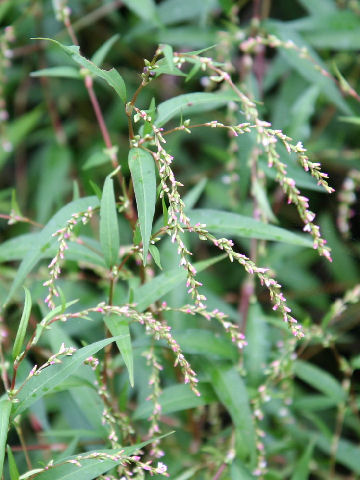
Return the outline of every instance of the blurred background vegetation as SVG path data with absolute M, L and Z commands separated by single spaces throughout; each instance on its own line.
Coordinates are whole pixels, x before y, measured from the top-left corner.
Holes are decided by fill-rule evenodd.
M 177 433 L 162 442 L 172 479 L 247 479 L 262 475 L 267 479 L 360 478 L 359 303 L 360 205 L 355 193 L 359 184 L 359 134 L 360 20 L 359 0 L 160 0 L 74 0 L 69 3 L 73 25 L 83 55 L 89 58 L 112 37 L 112 43 L 101 68 L 115 67 L 124 78 L 130 99 L 140 82 L 145 59 L 152 59 L 159 42 L 181 52 L 213 47 L 203 54 L 224 63 L 240 88 L 257 103 L 261 118 L 305 145 L 312 161 L 320 162 L 336 192 L 329 196 L 281 149 L 281 159 L 288 163 L 288 171 L 306 196 L 332 251 L 333 263 L 319 257 L 316 251 L 288 244 L 236 238 L 237 249 L 256 258 L 257 264 L 273 269 L 297 318 L 304 324 L 307 337 L 297 344 L 281 326 L 269 303 L 266 291 L 252 282 L 241 269 L 222 262 L 199 275 L 211 308 L 217 307 L 245 329 L 248 345 L 239 364 L 236 353 L 221 343 L 218 352 L 207 351 L 207 343 L 219 333 L 204 320 L 188 318 L 177 311 L 166 314 L 207 389 L 201 400 L 174 401 L 179 393 L 170 360 L 162 377 L 164 391 L 169 388 L 164 431 L 174 428 Z M 2 0 L 0 7 L 0 168 L 0 235 L 0 298 L 3 303 L 26 248 L 20 241 L 17 251 L 12 240 L 39 228 L 26 221 L 16 221 L 16 215 L 44 225 L 59 208 L 76 196 L 93 195 L 110 170 L 102 139 L 78 67 L 60 49 L 36 38 L 47 37 L 71 45 L 66 29 L 54 14 L 55 0 Z M 288 204 L 261 152 L 255 185 L 250 163 L 256 147 L 256 135 L 230 137 L 220 129 L 197 129 L 187 136 L 179 132 L 167 137 L 167 150 L 175 157 L 174 170 L 194 205 L 252 216 L 299 233 L 303 227 L 294 207 Z M 56 434 L 51 429 L 88 428 L 90 418 L 81 412 L 81 401 L 71 393 L 62 392 L 32 410 L 24 426 L 27 442 L 43 444 L 42 431 L 55 443 L 69 441 Z M 151 82 L 138 98 L 137 105 L 146 110 L 154 97 L 156 105 L 174 96 L 197 91 L 215 91 L 220 87 L 199 70 L 189 77 L 163 75 Z M 148 393 L 146 361 L 140 355 L 145 341 L 135 328 L 135 394 L 126 385 L 126 372 L 116 382 L 121 405 L 142 433 L 146 431 L 146 416 L 134 408 L 143 403 Z M 101 79 L 94 84 L 112 140 L 118 147 L 123 174 L 128 178 L 128 126 L 124 108 Z M 84 308 L 102 298 L 105 285 L 101 272 L 89 267 L 79 269 L 74 257 L 66 263 L 64 279 L 60 282 L 66 298 L 79 298 Z M 258 430 L 256 452 L 229 458 L 233 442 L 233 426 L 240 436 L 243 425 L 237 416 L 251 407 L 256 428 L 266 432 L 263 440 Z M 192 115 L 192 122 L 201 123 L 216 119 L 227 124 L 244 120 L 232 103 Z M 3 325 L 5 353 L 16 331 L 22 299 L 20 291 L 6 312 Z M 140 284 L 133 265 L 128 266 L 117 286 L 115 300 L 120 304 Z M 72 338 L 88 342 L 98 339 L 99 324 L 88 328 L 77 322 L 60 327 Z M 178 259 L 169 241 L 160 243 L 161 264 L 165 270 L 178 267 Z M 29 280 L 33 298 L 42 298 L 46 263 Z M 188 302 L 185 285 L 163 297 L 173 307 Z M 197 260 L 209 258 L 216 251 L 188 237 Z M 120 223 L 122 246 L 132 243 L 132 230 L 121 216 Z M 15 449 L 19 442 L 15 432 L 10 438 L 20 471 L 26 470 L 25 457 Z M 233 382 L 227 366 L 236 364 L 242 383 Z M 40 449 L 31 452 L 33 466 L 44 456 Z M 280 40 L 278 49 L 269 45 L 269 34 Z M 206 328 L 213 336 L 199 338 L 199 328 Z M 258 394 L 258 387 L 266 384 L 268 399 Z M 255 415 L 258 409 L 266 416 L 261 422 Z M 250 401 L 244 405 L 244 384 Z M 279 372 L 273 362 L 282 361 Z M 251 47 L 248 38 L 258 38 Z

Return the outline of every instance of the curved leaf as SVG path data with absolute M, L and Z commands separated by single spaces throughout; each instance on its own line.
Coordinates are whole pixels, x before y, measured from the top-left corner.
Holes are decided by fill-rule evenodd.
M 35 38 L 35 40 L 44 40 L 49 41 L 56 44 L 63 50 L 78 64 L 84 68 L 88 70 L 94 75 L 103 79 L 108 85 L 112 87 L 124 103 L 126 102 L 126 89 L 124 81 L 119 73 L 113 68 L 110 70 L 105 70 L 101 69 L 91 61 L 87 59 L 80 54 L 80 50 L 78 46 L 66 46 L 55 40 L 48 38 Z
M 145 266 L 148 252 L 151 234 L 156 201 L 156 178 L 154 161 L 150 153 L 140 148 L 132 148 L 129 153 L 129 166 L 134 187 L 143 247 L 143 262 Z
M 209 404 L 216 401 L 216 397 L 210 385 L 205 383 L 201 383 L 197 386 L 202 396 L 199 397 L 194 394 L 188 385 L 181 384 L 164 388 L 159 398 L 159 402 L 162 408 L 162 413 L 167 414 Z M 152 411 L 153 405 L 151 401 L 146 401 L 137 408 L 133 417 L 135 419 L 144 419 L 148 418 Z

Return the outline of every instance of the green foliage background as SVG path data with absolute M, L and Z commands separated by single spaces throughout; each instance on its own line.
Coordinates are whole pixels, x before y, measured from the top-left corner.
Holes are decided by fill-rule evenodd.
M 360 477 L 359 353 L 359 216 L 356 190 L 359 185 L 359 96 L 360 2 L 347 0 L 174 0 L 70 1 L 72 26 L 79 41 L 81 54 L 105 71 L 114 67 L 124 81 L 129 102 L 144 76 L 144 59 L 152 60 L 159 44 L 164 45 L 154 77 L 136 98 L 136 106 L 150 114 L 151 121 L 134 123 L 135 133 L 152 135 L 152 121 L 169 130 L 191 118 L 191 125 L 217 121 L 229 126 L 246 122 L 244 112 L 231 91 L 196 65 L 178 68 L 172 53 L 202 50 L 232 76 L 234 83 L 255 102 L 260 118 L 307 147 L 311 161 L 320 162 L 336 192 L 330 195 L 280 146 L 278 150 L 290 176 L 305 196 L 332 251 L 332 263 L 320 257 L 305 234 L 295 207 L 288 204 L 254 132 L 237 136 L 222 128 L 190 128 L 191 135 L 179 130 L 166 137 L 166 151 L 174 157 L 172 166 L 191 222 L 205 224 L 213 234 L 234 239 L 235 250 L 246 254 L 277 277 L 295 317 L 304 327 L 305 338 L 297 341 L 269 302 L 268 292 L 241 267 L 221 259 L 215 246 L 185 232 L 184 241 L 193 254 L 208 309 L 219 309 L 246 334 L 247 345 L 240 353 L 219 325 L 199 315 L 188 315 L 178 309 L 190 302 L 176 248 L 166 235 L 156 247 L 150 244 L 150 256 L 146 268 L 137 250 L 122 264 L 130 248 L 151 235 L 153 180 L 151 155 L 140 148 L 139 166 L 149 162 L 150 173 L 138 173 L 136 160 L 129 160 L 129 133 L 121 78 L 110 78 L 72 52 L 73 59 L 55 44 L 38 38 L 49 38 L 68 46 L 73 44 L 55 11 L 61 2 L 42 0 L 3 0 L 0 4 L 0 25 L 14 27 L 14 40 L 5 44 L 3 27 L 0 57 L 0 110 L 4 112 L 0 126 L 0 236 L 1 364 L 3 383 L 0 404 L 0 460 L 5 455 L 3 479 L 127 478 L 113 460 L 85 460 L 80 468 L 70 462 L 47 471 L 41 469 L 52 460 L 58 462 L 93 451 L 115 448 L 109 439 L 109 425 L 115 429 L 128 458 L 137 450 L 133 446 L 149 439 L 149 417 L 154 413 L 150 380 L 154 372 L 143 354 L 151 351 L 163 368 L 152 384 L 161 391 L 161 433 L 176 432 L 159 441 L 171 479 L 245 480 L 254 478 L 299 480 Z M 129 326 L 123 311 L 106 316 L 107 336 L 114 335 L 116 343 L 102 351 L 106 336 L 100 312 L 88 311 L 89 321 L 77 317 L 54 323 L 43 333 L 39 325 L 49 312 L 44 302 L 49 260 L 56 255 L 57 245 L 50 235 L 64 227 L 73 214 L 89 208 L 100 209 L 85 226 L 73 229 L 80 242 L 70 242 L 62 266 L 57 314 L 86 311 L 111 297 L 114 307 L 135 303 L 137 312 L 156 311 L 164 301 L 172 310 L 160 312 L 159 319 L 168 322 L 179 345 L 199 377 L 199 398 L 183 382 L 164 337 L 154 343 L 138 320 Z M 12 347 L 16 339 L 28 342 L 35 331 L 40 339 L 19 367 L 17 380 L 21 385 L 34 365 L 41 365 L 64 344 L 79 349 L 73 355 L 31 379 L 9 408 L 6 379 L 14 378 Z M 128 200 L 137 206 L 141 226 L 134 224 L 115 173 L 104 144 L 84 82 L 87 67 L 93 74 L 94 88 L 128 188 L 131 170 L 136 193 Z M 103 368 L 108 369 L 107 387 L 115 421 L 102 425 L 104 399 L 93 386 Z M 157 194 L 152 234 L 160 230 L 167 218 Z M 95 373 L 81 362 L 90 355 L 97 355 L 101 363 Z M 197 103 L 196 91 L 210 93 L 205 103 Z M 33 298 L 24 305 L 23 283 Z M 157 461 L 145 446 L 143 460 Z M 121 266 L 113 283 L 111 269 L 116 264 Z M 151 475 L 141 468 L 133 478 Z

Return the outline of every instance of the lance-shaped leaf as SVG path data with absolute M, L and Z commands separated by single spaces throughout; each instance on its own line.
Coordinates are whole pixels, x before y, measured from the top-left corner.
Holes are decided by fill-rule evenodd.
M 106 264 L 111 269 L 116 263 L 120 245 L 119 236 L 119 232 L 117 216 L 113 182 L 113 180 L 108 176 L 105 180 L 102 196 L 100 210 L 100 240 Z
M 2 478 L 3 465 L 5 453 L 5 449 L 8 431 L 9 421 L 12 404 L 9 399 L 4 398 L 0 402 L 0 478 Z
M 129 166 L 131 173 L 135 194 L 142 240 L 143 246 L 143 262 L 145 266 L 148 252 L 156 201 L 156 178 L 154 161 L 150 153 L 139 148 L 132 148 L 129 153 Z
M 256 457 L 256 441 L 254 424 L 247 391 L 244 383 L 240 375 L 234 367 L 229 368 L 228 366 L 207 362 L 205 368 L 211 380 L 211 383 L 219 399 L 227 409 L 231 416 L 236 429 L 238 444 L 239 455 L 245 460 L 249 455 L 253 463 Z
M 114 450 L 102 450 L 90 451 L 69 457 L 64 458 L 59 462 L 54 464 L 55 468 L 44 471 L 35 477 L 38 480 L 91 480 L 99 476 L 120 464 L 128 457 L 134 454 L 141 449 L 155 440 L 165 437 L 172 433 L 171 432 L 155 439 L 152 438 L 144 442 L 127 447 Z M 98 458 L 101 453 L 105 454 L 103 459 Z
M 163 125 L 171 119 L 177 116 L 213 110 L 225 105 L 230 102 L 239 101 L 239 97 L 233 92 L 197 92 L 189 94 L 185 94 L 177 96 L 163 102 L 158 105 L 158 116 L 155 123 L 159 127 Z
M 132 387 L 134 386 L 134 370 L 133 353 L 130 332 L 129 325 L 129 321 L 126 317 L 122 317 L 118 315 L 110 315 L 103 318 L 105 323 L 110 332 L 114 336 L 119 336 L 119 338 L 116 342 L 118 348 L 123 358 L 125 364 L 127 368 L 129 376 L 129 380 Z
M 89 208 L 96 208 L 99 204 L 97 197 L 85 197 L 71 202 L 63 207 L 53 216 L 42 230 L 37 234 L 36 241 L 32 243 L 32 247 L 25 256 L 16 274 L 5 302 L 6 305 L 11 299 L 17 289 L 23 282 L 27 276 L 37 263 L 42 257 L 44 253 L 49 247 L 58 241 L 52 236 L 57 230 L 63 228 L 74 213 L 85 211 Z
M 31 311 L 32 303 L 31 297 L 30 293 L 28 289 L 24 287 L 25 295 L 25 300 L 24 307 L 18 330 L 16 336 L 13 348 L 12 356 L 14 360 L 19 354 L 21 350 L 25 336 L 26 331 Z
M 312 240 L 305 235 L 296 234 L 288 230 L 258 221 L 246 216 L 225 211 L 208 209 L 196 209 L 187 211 L 192 224 L 200 223 L 206 225 L 207 230 L 215 234 L 220 234 L 221 236 L 228 235 L 238 237 L 243 237 L 277 241 L 307 247 L 312 247 Z
M 80 54 L 80 50 L 78 46 L 66 46 L 55 40 L 47 38 L 38 38 L 35 40 L 45 40 L 53 42 L 57 45 L 69 55 L 79 65 L 86 69 L 95 76 L 103 79 L 110 86 L 114 89 L 124 103 L 126 102 L 126 88 L 123 79 L 119 73 L 113 68 L 110 70 L 104 70 L 100 68 L 92 62 L 84 57 Z
M 119 339 L 118 337 L 113 337 L 108 339 L 102 340 L 91 344 L 78 350 L 70 356 L 61 357 L 61 363 L 50 366 L 45 369 L 38 375 L 34 375 L 26 382 L 24 386 L 16 396 L 18 402 L 14 411 L 14 416 L 23 412 L 40 398 L 54 390 L 60 384 L 77 370 L 84 361 L 89 357 L 93 355 L 110 343 Z
M 106 56 L 111 49 L 115 42 L 120 38 L 120 34 L 115 34 L 106 41 L 94 54 L 90 60 L 98 66 L 102 64 Z
M 10 476 L 10 480 L 19 480 L 19 473 L 15 459 L 10 447 L 7 444 L 7 455 L 9 471 Z

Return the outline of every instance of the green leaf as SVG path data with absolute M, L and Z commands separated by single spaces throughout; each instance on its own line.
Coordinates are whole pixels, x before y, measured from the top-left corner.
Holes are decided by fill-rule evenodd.
M 248 381 L 251 386 L 258 386 L 264 377 L 264 369 L 267 364 L 270 347 L 269 336 L 269 329 L 264 315 L 258 303 L 250 304 L 248 314 L 248 318 L 246 324 L 246 330 L 245 334 L 248 344 L 244 351 L 244 362 L 247 374 Z
M 183 200 L 185 205 L 185 211 L 187 211 L 195 206 L 195 205 L 201 196 L 206 186 L 207 182 L 207 178 L 203 178 L 184 196 Z
M 160 254 L 159 249 L 154 245 L 150 244 L 149 246 L 149 250 L 152 257 L 155 263 L 159 268 L 161 270 L 162 270 Z
M 24 307 L 20 322 L 19 328 L 18 328 L 13 348 L 12 353 L 12 357 L 14 361 L 21 351 L 23 344 L 25 336 L 30 315 L 31 311 L 32 303 L 30 291 L 24 286 L 25 296 L 25 300 Z
M 106 41 L 94 54 L 91 59 L 92 62 L 98 66 L 101 66 L 106 56 L 112 47 L 120 37 L 120 35 L 119 34 L 115 34 Z
M 156 201 L 156 178 L 154 161 L 150 153 L 140 148 L 134 148 L 130 150 L 128 162 L 134 187 L 143 247 L 143 264 L 146 265 L 146 262 L 151 234 Z
M 316 84 L 331 103 L 335 104 L 342 112 L 350 115 L 352 110 L 343 98 L 341 93 L 331 78 L 327 76 L 322 75 L 320 71 L 313 65 L 313 63 L 305 58 L 301 58 L 299 54 L 290 49 L 281 48 L 280 51 L 281 56 L 286 59 L 287 63 L 304 78 L 312 84 Z M 301 48 L 305 47 L 317 64 L 326 70 L 326 65 L 306 41 L 302 37 L 302 36 L 287 24 L 279 21 L 269 20 L 265 22 L 268 32 L 274 34 L 283 41 L 286 42 L 290 40 L 294 42 L 296 46 Z
M 136 309 L 141 312 L 148 308 L 153 303 L 175 288 L 180 283 L 186 281 L 186 271 L 181 269 L 177 268 L 163 273 L 157 276 L 153 279 L 135 290 L 133 301 L 136 305 Z M 207 260 L 195 263 L 194 266 L 198 272 L 199 272 L 224 259 L 226 255 L 221 255 Z
M 213 93 L 199 92 L 189 94 L 179 95 L 159 104 L 158 107 L 158 114 L 155 124 L 160 127 L 176 116 L 184 115 L 189 115 L 193 113 L 197 113 L 216 109 L 225 105 L 230 102 L 239 101 L 239 97 L 235 93 L 227 91 L 229 92 L 217 92 Z
M 54 43 L 58 46 L 64 51 L 78 64 L 82 67 L 86 69 L 90 72 L 97 77 L 102 78 L 108 85 L 112 87 L 124 103 L 126 102 L 126 89 L 125 84 L 120 74 L 113 68 L 110 70 L 105 70 L 101 69 L 96 65 L 92 62 L 84 57 L 80 54 L 80 50 L 78 46 L 66 46 L 55 40 L 47 38 L 35 38 L 35 40 L 45 40 Z
M 91 480 L 99 476 L 120 464 L 125 460 L 123 459 L 130 456 L 155 440 L 153 438 L 144 442 L 127 447 L 114 450 L 108 450 L 100 449 L 93 451 L 89 451 L 69 457 L 61 459 L 58 467 L 55 461 L 56 468 L 45 471 L 36 476 L 36 480 Z M 119 455 L 119 460 L 114 460 L 108 459 L 104 460 L 100 460 L 96 457 L 92 459 L 81 459 L 97 453 L 104 453 L 108 455 Z M 72 460 L 80 461 L 81 467 L 67 462 Z M 172 433 L 171 433 L 158 437 L 160 439 Z
M 183 0 L 180 2 L 177 0 L 166 0 L 157 5 L 158 12 L 161 22 L 165 25 L 169 25 L 189 20 L 194 21 L 194 19 L 198 21 L 205 20 L 208 13 L 213 9 L 218 7 L 216 0 Z
M 31 77 L 50 77 L 69 78 L 82 79 L 82 78 L 79 72 L 76 68 L 68 66 L 58 66 L 56 67 L 46 68 L 29 73 Z
M 356 116 L 347 117 L 341 116 L 337 118 L 339 119 L 339 121 L 356 125 L 360 125 L 360 117 L 354 117 Z
M 66 252 L 66 259 L 80 262 L 79 261 L 100 266 L 105 267 L 104 259 L 100 253 L 101 247 L 94 239 L 83 236 L 78 237 L 84 244 L 73 242 L 68 243 L 68 249 Z M 20 235 L 0 244 L 0 263 L 18 260 L 22 260 L 31 249 L 33 244 L 37 242 L 37 237 L 38 233 L 30 233 L 28 234 Z M 57 245 L 52 245 L 42 254 L 41 258 L 53 258 L 57 251 Z M 84 245 L 89 245 L 89 248 Z M 94 250 L 100 251 L 98 253 Z
M 304 235 L 297 234 L 279 227 L 263 223 L 252 218 L 238 214 L 219 210 L 201 209 L 195 209 L 188 212 L 192 224 L 200 223 L 205 224 L 207 229 L 214 234 L 226 235 L 238 237 L 254 238 L 282 242 L 307 247 L 312 247 L 312 241 Z
M 321 16 L 325 15 L 329 13 L 329 11 L 332 11 L 337 12 L 335 0 L 318 0 L 315 2 L 312 0 L 298 0 L 303 7 L 307 9 L 310 14 L 316 16 Z
M 106 325 L 112 335 L 121 337 L 116 341 L 116 343 L 121 354 L 128 371 L 130 384 L 134 388 L 134 369 L 133 352 L 131 339 L 129 325 L 129 319 L 118 315 L 103 316 Z
M 214 332 L 198 329 L 188 329 L 185 331 L 173 331 L 174 337 L 181 346 L 183 352 L 195 355 L 203 355 L 211 357 L 216 357 L 236 361 L 238 354 L 236 347 L 232 344 L 231 340 L 220 336 L 215 336 Z
M 2 167 L 6 160 L 10 157 L 21 142 L 25 140 L 29 134 L 35 127 L 43 116 L 43 112 L 42 108 L 36 108 L 27 113 L 23 115 L 19 118 L 13 121 L 7 122 L 6 139 L 11 143 L 11 149 L 0 148 L 0 168 Z
M 312 364 L 299 360 L 297 360 L 294 365 L 294 372 L 301 380 L 310 385 L 315 389 L 334 399 L 340 403 L 346 401 L 346 394 L 337 380 L 327 372 Z
M 70 203 L 61 208 L 49 221 L 43 229 L 37 235 L 37 241 L 33 243 L 31 248 L 25 256 L 17 271 L 9 292 L 5 301 L 5 305 L 10 301 L 18 288 L 24 281 L 27 276 L 42 257 L 43 253 L 52 245 L 58 242 L 52 235 L 54 233 L 59 229 L 63 228 L 74 213 L 85 211 L 90 207 L 94 209 L 98 207 L 99 203 L 97 197 L 84 197 Z
M 240 375 L 234 367 L 230 368 L 220 364 L 216 364 L 212 362 L 206 362 L 205 369 L 209 375 L 213 387 L 220 401 L 226 408 L 231 416 L 237 431 L 239 442 L 240 456 L 244 459 L 250 456 L 253 463 L 256 457 L 256 441 L 254 424 L 246 387 Z
M 216 397 L 210 385 L 201 382 L 198 386 L 201 396 L 199 397 L 194 394 L 188 385 L 181 384 L 164 388 L 159 398 L 159 402 L 162 408 L 162 413 L 165 414 L 181 411 L 212 403 L 216 401 Z M 153 403 L 150 401 L 146 401 L 139 405 L 134 414 L 133 418 L 135 420 L 148 418 L 153 409 Z
M 313 454 L 315 444 L 315 440 L 312 440 L 307 446 L 303 454 L 295 466 L 293 476 L 292 474 L 291 480 L 308 480 L 310 473 L 310 464 Z
M 117 262 L 120 245 L 119 232 L 115 199 L 113 181 L 108 175 L 105 180 L 101 201 L 100 210 L 100 241 L 106 264 L 111 269 Z
M 0 401 L 0 478 L 2 478 L 3 466 L 5 453 L 5 449 L 8 433 L 9 422 L 10 414 L 12 406 L 12 402 L 9 399 L 5 398 Z
M 231 480 L 255 480 L 253 479 L 257 477 L 254 477 L 238 458 L 231 464 L 230 473 L 231 471 Z
M 129 0 L 123 0 L 123 3 L 131 10 L 137 15 L 144 20 L 149 20 L 156 21 L 156 6 L 154 0 L 135 0 L 137 1 Z
M 14 456 L 8 444 L 7 446 L 7 451 L 8 465 L 10 477 L 10 480 L 19 480 L 19 473 L 15 460 Z
M 95 150 L 89 157 L 85 162 L 82 167 L 82 170 L 87 170 L 91 168 L 99 166 L 105 164 L 109 162 L 109 156 L 103 151 Z
M 93 343 L 76 351 L 73 355 L 62 358 L 62 363 L 53 365 L 45 369 L 37 376 L 31 377 L 25 384 L 16 397 L 19 401 L 14 410 L 14 416 L 18 415 L 28 408 L 40 398 L 54 390 L 60 384 L 77 370 L 86 359 L 96 353 L 107 345 L 120 339 L 118 337 L 114 337 Z

